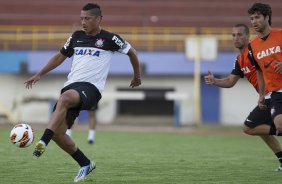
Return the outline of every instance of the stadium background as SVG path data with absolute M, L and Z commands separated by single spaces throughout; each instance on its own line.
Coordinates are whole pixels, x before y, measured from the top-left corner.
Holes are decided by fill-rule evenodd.
M 218 39 L 218 58 L 213 61 L 201 61 L 201 76 L 205 75 L 209 69 L 219 76 L 224 76 L 230 74 L 237 52 L 233 47 L 230 32 L 233 25 L 239 23 L 250 25 L 247 10 L 250 5 L 256 1 L 249 0 L 239 0 L 235 2 L 230 0 L 219 0 L 215 1 L 201 0 L 196 1 L 190 0 L 163 1 L 157 0 L 104 0 L 102 1 L 91 1 L 101 5 L 104 15 L 102 25 L 105 29 L 118 33 L 132 44 L 138 51 L 143 73 L 143 85 L 135 90 L 145 92 L 145 101 L 127 99 L 117 100 L 112 97 L 119 91 L 133 91 L 128 87 L 131 79 L 131 67 L 127 57 L 116 54 L 113 59 L 107 84 L 104 92 L 105 96 L 99 105 L 98 118 L 99 123 L 121 123 L 127 121 L 132 124 L 136 122 L 172 126 L 179 122 L 182 126 L 195 124 L 194 87 L 194 62 L 185 58 L 185 38 L 190 35 L 212 35 Z M 65 41 L 74 30 L 79 29 L 79 17 L 81 7 L 90 1 L 62 0 L 39 1 L 31 0 L 22 1 L 16 0 L 0 0 L 0 81 L 1 85 L 0 100 L 0 113 L 3 120 L 8 114 L 22 122 L 39 123 L 47 123 L 51 108 L 65 80 L 70 67 L 70 61 L 66 62 L 52 73 L 45 77 L 31 90 L 25 90 L 24 81 L 46 63 L 51 56 L 62 47 Z M 208 123 L 240 125 L 251 109 L 256 105 L 257 94 L 244 78 L 232 89 L 220 89 L 215 87 L 207 86 L 201 80 L 201 115 L 202 123 Z M 282 23 L 282 4 L 279 0 L 263 1 L 269 3 L 273 8 L 273 27 L 281 27 Z M 167 92 L 173 92 L 187 97 L 177 101 L 168 101 L 164 99 Z M 81 113 L 80 122 L 87 121 L 86 113 Z

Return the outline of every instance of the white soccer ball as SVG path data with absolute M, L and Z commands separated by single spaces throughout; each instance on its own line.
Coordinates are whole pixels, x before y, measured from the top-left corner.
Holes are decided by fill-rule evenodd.
M 34 134 L 33 130 L 30 125 L 26 124 L 19 124 L 15 126 L 14 126 L 10 134 L 10 138 L 13 144 L 17 146 L 17 147 L 24 148 L 29 146 L 33 143 L 34 139 Z

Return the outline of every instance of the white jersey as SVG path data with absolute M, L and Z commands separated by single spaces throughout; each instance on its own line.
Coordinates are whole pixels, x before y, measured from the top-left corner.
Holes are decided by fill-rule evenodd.
M 75 82 L 87 82 L 91 83 L 96 86 L 101 94 L 104 89 L 105 84 L 107 76 L 109 71 L 111 58 L 114 52 L 119 52 L 126 55 L 131 47 L 129 43 L 123 40 L 119 35 L 105 31 L 106 30 L 102 30 L 98 35 L 92 36 L 86 35 L 84 31 L 75 31 L 72 35 L 67 41 L 61 51 L 62 54 L 68 57 L 73 57 L 71 71 L 68 75 L 68 79 L 65 83 L 64 86 L 68 85 Z

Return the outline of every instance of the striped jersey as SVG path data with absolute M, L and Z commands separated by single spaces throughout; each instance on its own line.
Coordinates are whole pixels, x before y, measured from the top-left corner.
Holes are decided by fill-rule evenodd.
M 65 44 L 61 49 L 60 52 L 64 55 L 68 57 L 73 57 L 71 70 L 68 75 L 68 79 L 65 83 L 64 86 L 68 85 L 75 82 L 87 82 L 91 83 L 96 86 L 101 93 L 103 92 L 110 66 L 110 62 L 114 52 L 118 52 L 126 55 L 131 47 L 129 43 L 122 39 L 119 35 L 106 31 L 102 29 L 98 34 L 94 36 L 90 35 L 86 35 L 85 31 L 75 31 L 68 39 Z

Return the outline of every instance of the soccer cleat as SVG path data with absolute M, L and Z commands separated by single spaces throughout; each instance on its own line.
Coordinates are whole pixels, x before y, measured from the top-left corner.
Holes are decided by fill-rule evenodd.
M 88 144 L 94 144 L 94 141 L 92 140 L 88 140 Z
M 278 166 L 278 168 L 274 171 L 278 172 L 281 172 L 282 170 L 282 164 Z
M 36 143 L 35 149 L 33 153 L 33 156 L 40 157 L 45 151 L 45 147 L 44 142 L 43 144 L 40 140 L 38 143 Z
M 96 169 L 96 164 L 92 161 L 90 161 L 90 164 L 86 166 L 80 168 L 77 175 L 74 179 L 73 181 L 76 182 L 84 181 L 86 178 L 86 177 L 88 174 Z

